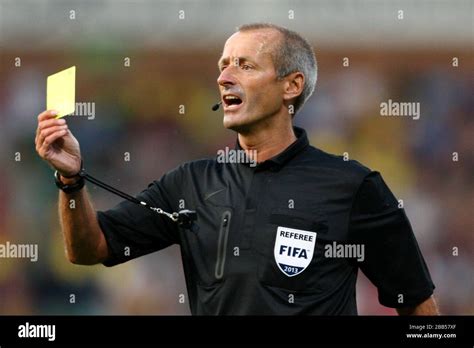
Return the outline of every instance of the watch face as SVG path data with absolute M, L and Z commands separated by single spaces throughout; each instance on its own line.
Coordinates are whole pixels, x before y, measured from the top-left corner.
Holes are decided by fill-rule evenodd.
M 60 187 L 59 185 L 63 186 L 64 184 L 61 182 L 58 171 L 55 171 L 54 176 L 56 185 L 59 187 Z

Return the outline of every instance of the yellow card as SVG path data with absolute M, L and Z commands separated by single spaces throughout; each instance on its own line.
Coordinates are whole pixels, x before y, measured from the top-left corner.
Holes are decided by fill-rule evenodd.
M 47 79 L 47 109 L 49 110 L 53 109 L 58 111 L 56 118 L 60 118 L 75 112 L 75 79 L 76 67 L 73 66 L 69 68 L 49 76 Z

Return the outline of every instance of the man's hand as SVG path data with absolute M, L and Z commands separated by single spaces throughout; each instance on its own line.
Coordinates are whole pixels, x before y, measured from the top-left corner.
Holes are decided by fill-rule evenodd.
M 397 311 L 399 315 L 440 315 L 438 307 L 433 296 L 430 296 L 430 297 L 421 303 L 414 307 L 398 308 Z
M 80 171 L 81 161 L 80 147 L 78 142 L 69 129 L 64 118 L 58 119 L 53 118 L 58 114 L 52 110 L 47 110 L 38 115 L 38 124 L 35 141 L 36 149 L 40 157 L 46 161 L 63 176 L 72 176 L 76 174 Z

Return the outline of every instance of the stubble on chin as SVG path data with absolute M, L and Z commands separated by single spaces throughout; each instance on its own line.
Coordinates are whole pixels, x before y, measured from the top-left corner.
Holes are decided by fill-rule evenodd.
M 226 116 L 224 116 L 223 123 L 224 127 L 227 129 L 232 130 L 236 132 L 240 132 L 241 129 L 246 126 L 241 124 L 239 121 L 231 119 L 227 119 L 226 121 Z M 234 116 L 229 116 L 229 118 L 232 118 Z
M 239 121 L 233 120 L 229 120 L 227 123 L 224 118 L 224 126 L 225 128 L 236 132 L 242 135 L 248 135 L 255 131 L 255 130 L 257 126 L 263 120 L 253 120 L 243 117 L 238 120 Z

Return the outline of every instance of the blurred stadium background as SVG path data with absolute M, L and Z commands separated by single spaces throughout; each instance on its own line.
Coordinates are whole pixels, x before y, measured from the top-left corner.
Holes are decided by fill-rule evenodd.
M 179 295 L 186 292 L 179 251 L 176 246 L 113 268 L 74 266 L 65 259 L 57 212 L 57 190 L 53 182 L 52 171 L 35 153 L 34 142 L 37 114 L 45 109 L 46 76 L 73 65 L 77 66 L 76 101 L 95 103 L 95 118 L 67 117 L 70 127 L 80 143 L 86 166 L 92 174 L 130 193 L 137 193 L 149 183 L 182 162 L 216 154 L 216 150 L 235 144 L 235 134 L 222 128 L 222 112 L 213 113 L 209 107 L 218 100 L 216 63 L 226 39 L 239 24 L 265 20 L 299 31 L 314 45 L 319 65 L 318 84 L 314 95 L 295 119 L 296 124 L 307 129 L 312 145 L 340 155 L 344 152 L 382 174 L 398 198 L 402 199 L 436 286 L 436 294 L 443 314 L 474 314 L 473 148 L 474 130 L 472 90 L 473 1 L 151 1 L 48 1 L 0 0 L 0 183 L 0 243 L 38 243 L 40 259 L 36 263 L 19 259 L 0 259 L 0 314 L 189 314 L 188 303 L 179 303 Z M 360 271 L 357 296 L 360 314 L 395 314 L 394 310 L 378 305 L 376 290 Z M 422 103 L 420 120 L 403 117 L 380 117 L 379 104 L 388 100 Z M 96 209 L 104 210 L 118 203 L 120 199 L 89 184 Z M 131 162 L 124 162 L 124 152 L 130 152 Z M 180 104 L 186 105 L 185 115 L 179 113 Z M 349 67 L 343 66 L 343 57 L 349 57 Z M 123 66 L 125 57 L 130 58 L 130 67 Z M 459 247 L 459 256 L 453 256 L 453 247 Z M 459 161 L 453 161 L 453 152 L 459 153 Z M 75 304 L 70 303 L 70 294 L 75 294 Z M 14 161 L 19 151 L 22 161 Z

